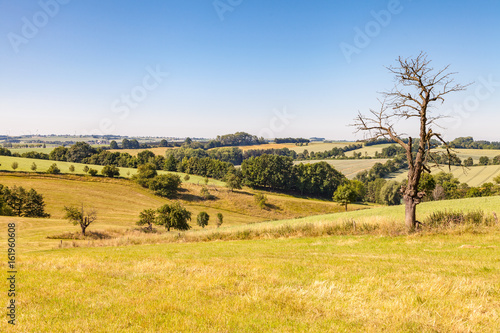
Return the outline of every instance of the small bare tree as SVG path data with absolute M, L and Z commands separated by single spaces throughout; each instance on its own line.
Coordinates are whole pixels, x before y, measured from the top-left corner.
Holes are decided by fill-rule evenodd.
M 82 203 L 81 208 L 74 206 L 64 206 L 65 214 L 64 218 L 69 220 L 69 222 L 75 225 L 80 225 L 83 236 L 85 236 L 87 227 L 92 223 L 96 221 L 97 217 L 97 213 L 95 209 L 89 209 L 85 210 Z
M 421 201 L 426 192 L 418 192 L 418 186 L 423 171 L 431 173 L 428 165 L 432 158 L 430 151 L 433 147 L 432 142 L 433 138 L 444 144 L 446 148 L 446 154 L 450 156 L 450 150 L 440 134 L 433 131 L 433 125 L 437 126 L 436 121 L 444 116 L 431 116 L 431 111 L 435 104 L 444 102 L 444 97 L 450 93 L 465 90 L 466 86 L 454 83 L 452 77 L 456 73 L 448 72 L 449 65 L 437 71 L 430 67 L 430 61 L 425 53 L 421 53 L 415 58 L 398 58 L 396 67 L 387 68 L 395 77 L 395 87 L 391 91 L 382 93 L 383 98 L 380 102 L 380 110 L 370 110 L 370 116 L 365 116 L 360 113 L 356 119 L 354 125 L 358 131 L 367 131 L 367 139 L 372 140 L 383 137 L 394 140 L 405 149 L 409 167 L 407 183 L 401 190 L 405 206 L 405 225 L 409 231 L 414 230 L 416 226 L 416 207 Z M 405 134 L 397 132 L 394 126 L 401 119 L 405 120 L 417 118 L 419 125 L 419 140 L 416 144 L 410 135 L 405 141 Z M 417 146 L 413 149 L 414 142 Z

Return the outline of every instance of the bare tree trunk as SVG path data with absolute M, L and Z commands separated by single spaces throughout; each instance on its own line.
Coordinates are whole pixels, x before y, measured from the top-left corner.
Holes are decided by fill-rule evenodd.
M 419 203 L 415 201 L 415 199 L 410 196 L 406 195 L 404 195 L 405 209 L 405 225 L 408 231 L 412 231 L 415 230 L 416 224 L 416 205 Z
M 81 224 L 82 235 L 85 236 L 86 236 L 86 226 L 82 225 Z

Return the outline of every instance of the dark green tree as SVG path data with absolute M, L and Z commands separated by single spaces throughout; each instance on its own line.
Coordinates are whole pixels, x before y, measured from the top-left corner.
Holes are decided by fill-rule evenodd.
M 91 168 L 88 170 L 88 174 L 91 176 L 96 176 L 98 173 L 99 172 L 95 169 Z
M 346 212 L 348 208 L 348 204 L 354 203 L 356 201 L 357 195 L 355 188 L 353 187 L 351 183 L 348 182 L 344 184 L 339 186 L 336 190 L 333 195 L 333 200 L 338 203 L 344 206 L 345 210 Z
M 219 228 L 223 223 L 223 214 L 219 212 L 218 214 L 217 212 L 217 228 Z
M 401 184 L 396 181 L 388 181 L 382 188 L 379 195 L 380 195 L 380 202 L 387 205 L 396 205 L 400 204 L 401 198 Z
M 191 220 L 191 212 L 188 211 L 178 203 L 174 203 L 172 204 L 166 204 L 159 208 L 157 211 L 158 214 L 155 221 L 155 224 L 164 226 L 169 232 L 171 228 L 179 230 L 188 230 L 192 227 L 187 222 Z
M 469 167 L 473 166 L 474 163 L 472 157 L 469 157 L 463 161 L 464 166 Z
M 157 195 L 164 197 L 171 198 L 175 198 L 179 192 L 182 182 L 179 175 L 172 174 L 167 174 L 163 175 L 159 175 L 149 180 L 148 185 L 149 189 L 153 191 Z
M 479 159 L 479 165 L 484 165 L 484 166 L 488 165 L 490 161 L 489 158 L 490 157 L 485 156 L 481 156 Z
M 97 152 L 96 150 L 87 143 L 85 142 L 77 142 L 69 148 L 66 154 L 67 161 L 71 162 L 80 163 L 84 163 L 86 158 L 90 157 Z
M 197 217 L 197 224 L 203 228 L 208 225 L 209 219 L 209 215 L 205 212 L 203 211 L 199 213 Z
M 171 154 L 169 154 L 165 160 L 164 166 L 163 169 L 167 171 L 177 171 L 177 166 L 178 162 L 175 157 Z
M 58 167 L 56 163 L 54 163 L 47 169 L 47 173 L 50 174 L 58 174 L 60 173 L 60 169 Z
M 113 165 L 105 165 L 101 171 L 101 174 L 107 177 L 109 177 L 111 178 L 120 176 L 120 172 L 119 168 Z
M 156 156 L 152 151 L 148 150 L 146 150 L 139 152 L 137 155 L 137 164 L 140 165 L 144 164 L 149 163 L 154 160 Z
M 152 209 L 145 209 L 140 213 L 139 217 L 140 219 L 136 224 L 140 226 L 147 225 L 147 229 L 150 231 L 154 230 L 152 225 L 155 223 L 156 217 L 156 210 Z
M 67 161 L 67 157 L 68 149 L 65 147 L 61 146 L 52 150 L 49 154 L 49 158 L 50 160 L 61 161 Z
M 241 189 L 243 180 L 240 174 L 235 172 L 236 173 L 230 172 L 224 177 L 224 180 L 226 184 L 226 187 L 232 192 L 236 189 Z

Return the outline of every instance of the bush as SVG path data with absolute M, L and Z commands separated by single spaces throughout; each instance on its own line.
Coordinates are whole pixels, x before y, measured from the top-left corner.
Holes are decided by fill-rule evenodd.
M 480 210 L 476 210 L 467 212 L 459 211 L 451 211 L 445 210 L 443 211 L 438 211 L 434 212 L 427 217 L 424 221 L 424 225 L 431 227 L 445 227 L 455 225 L 462 225 L 466 224 L 479 225 L 483 224 L 488 225 L 492 224 L 493 218 L 485 216 L 484 212 Z
M 13 162 L 11 165 L 12 169 L 15 170 L 18 168 L 18 162 Z
M 186 181 L 189 181 L 190 179 L 190 177 L 187 173 L 184 177 L 185 182 Z
M 148 186 L 155 194 L 163 197 L 172 198 L 176 197 L 180 188 L 181 182 L 180 176 L 172 174 L 167 174 L 165 175 L 160 175 L 155 177 L 147 182 Z
M 119 176 L 120 174 L 119 168 L 113 165 L 105 165 L 101 171 L 101 172 L 104 176 L 112 178 L 116 176 Z
M 259 193 L 254 196 L 254 198 L 256 203 L 259 208 L 264 209 L 267 205 L 267 196 L 261 193 Z
M 75 167 L 72 165 L 70 165 L 69 170 L 70 172 L 74 172 L 75 171 Z
M 206 200 L 210 200 L 214 198 L 214 196 L 210 194 L 210 193 L 207 187 L 206 186 L 202 186 L 202 188 L 200 192 L 200 195 Z
M 209 215 L 205 212 L 200 212 L 197 217 L 197 224 L 203 228 L 208 225 L 209 217 Z
M 217 228 L 219 228 L 223 223 L 223 214 L 219 212 L 218 214 L 217 212 Z
M 92 168 L 91 167 L 88 171 L 89 175 L 94 176 L 96 176 L 98 173 L 98 171 Z
M 60 173 L 60 169 L 58 168 L 56 163 L 52 164 L 47 170 L 47 173 L 50 174 L 58 174 Z

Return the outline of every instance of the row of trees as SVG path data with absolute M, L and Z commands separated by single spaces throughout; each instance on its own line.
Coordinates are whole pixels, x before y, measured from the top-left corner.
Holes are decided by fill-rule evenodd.
M 276 138 L 275 137 L 274 142 L 278 144 L 283 143 L 293 143 L 303 145 L 303 144 L 307 145 L 311 142 L 310 141 L 309 139 L 301 138 L 293 138 L 289 137 L 287 138 Z
M 155 210 L 153 209 L 144 209 L 139 215 L 139 220 L 136 224 L 140 226 L 146 226 L 147 231 L 153 231 L 153 225 L 163 226 L 168 232 L 172 229 L 181 230 L 188 230 L 192 227 L 189 224 L 192 214 L 181 205 L 178 203 L 173 203 L 171 204 L 166 204 Z M 209 224 L 210 217 L 206 212 L 202 211 L 197 216 L 196 222 L 200 227 L 204 228 Z M 217 213 L 217 227 L 223 224 L 223 217 L 222 213 Z

